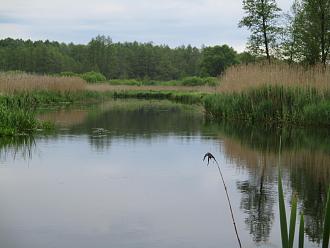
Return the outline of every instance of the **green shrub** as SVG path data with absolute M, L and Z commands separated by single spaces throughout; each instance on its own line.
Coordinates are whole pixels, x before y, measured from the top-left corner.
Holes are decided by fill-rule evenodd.
M 214 77 L 206 77 L 205 79 L 204 77 L 205 84 L 209 85 L 210 86 L 217 86 L 219 82 L 218 78 Z
M 65 77 L 69 77 L 80 76 L 79 74 L 69 71 L 64 71 L 66 72 L 62 72 L 58 75 Z
M 134 85 L 134 86 L 138 85 L 138 86 L 142 85 L 142 82 L 139 81 L 135 79 L 112 79 L 106 82 L 110 83 L 108 84 L 115 85 Z
M 102 74 L 98 72 L 90 71 L 92 72 L 87 72 L 83 74 L 82 75 L 81 77 L 86 81 L 90 83 L 94 83 L 99 82 L 106 81 L 106 77 Z
M 187 86 L 199 86 L 203 85 L 216 86 L 218 83 L 218 81 L 216 77 L 199 77 L 195 76 L 193 77 L 186 77 L 184 78 L 180 81 L 182 85 Z
M 187 77 L 182 79 L 182 85 L 189 86 L 197 86 L 204 85 L 205 83 L 203 79 L 199 77 L 193 76 L 195 77 Z

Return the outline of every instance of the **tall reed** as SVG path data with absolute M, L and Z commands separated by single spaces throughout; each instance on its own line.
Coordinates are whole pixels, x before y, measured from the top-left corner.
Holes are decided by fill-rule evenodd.
M 85 90 L 87 83 L 83 79 L 76 77 L 62 77 L 42 75 L 38 75 L 23 73 L 18 73 L 10 72 L 12 73 L 4 72 L 0 72 L 0 92 L 5 93 L 27 92 L 36 91 L 45 91 L 68 92 L 73 92 Z
M 282 86 L 289 87 L 314 88 L 321 91 L 328 91 L 330 88 L 330 68 L 329 66 L 325 68 L 322 66 L 306 67 L 299 65 L 291 65 L 280 63 L 282 64 L 253 64 L 233 66 L 227 69 L 224 75 L 221 79 L 220 85 L 217 89 L 218 92 L 240 92 L 252 88 L 256 88 L 262 86 Z

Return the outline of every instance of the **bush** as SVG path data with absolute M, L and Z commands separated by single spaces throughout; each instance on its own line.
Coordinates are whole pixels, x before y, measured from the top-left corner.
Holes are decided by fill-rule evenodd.
M 134 86 L 138 85 L 138 86 L 142 85 L 142 82 L 139 81 L 135 79 L 112 79 L 108 81 L 109 84 L 114 85 L 134 85 Z
M 90 83 L 94 83 L 104 81 L 106 81 L 106 77 L 102 74 L 98 72 L 90 71 L 92 72 L 87 72 L 83 74 L 82 75 L 81 77 L 86 81 Z
M 195 77 L 187 77 L 182 79 L 182 85 L 189 86 L 197 86 L 205 84 L 203 79 L 199 77 L 193 76 Z
M 192 77 L 187 77 L 182 79 L 182 85 L 187 86 L 199 86 L 203 85 L 216 86 L 218 82 L 217 78 L 215 77 L 199 77 L 196 76 Z
M 62 72 L 58 75 L 65 77 L 69 77 L 80 76 L 79 74 L 69 71 L 64 71 L 66 72 Z
M 219 81 L 218 78 L 214 77 L 208 77 L 204 78 L 205 85 L 206 84 L 210 86 L 214 86 L 218 85 Z

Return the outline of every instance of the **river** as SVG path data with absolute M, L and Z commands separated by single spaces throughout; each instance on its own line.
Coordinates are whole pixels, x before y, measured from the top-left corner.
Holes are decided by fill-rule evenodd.
M 238 247 L 224 189 L 215 162 L 202 161 L 204 154 L 209 151 L 217 158 L 227 185 L 240 238 L 244 247 L 281 247 L 278 206 L 277 185 L 278 166 L 281 166 L 287 211 L 290 207 L 290 200 L 293 194 L 298 198 L 298 211 L 305 214 L 305 237 L 306 247 L 317 247 L 321 239 L 326 192 L 330 182 L 330 134 L 329 130 L 279 129 L 270 129 L 242 126 L 237 123 L 218 124 L 207 122 L 202 108 L 165 101 L 120 100 L 91 105 L 47 108 L 38 110 L 40 119 L 54 121 L 57 126 L 57 132 L 48 134 L 39 134 L 32 137 L 2 138 L 0 142 L 0 246 L 6 248 L 91 248 L 119 247 L 126 248 L 163 248 Z M 278 155 L 281 140 L 281 156 Z

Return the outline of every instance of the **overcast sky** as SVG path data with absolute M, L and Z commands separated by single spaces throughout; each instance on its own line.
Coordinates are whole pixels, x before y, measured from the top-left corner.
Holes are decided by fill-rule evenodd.
M 87 43 L 93 37 L 99 34 L 110 36 L 114 42 L 123 41 L 132 41 L 147 42 L 152 41 L 156 44 L 167 44 L 172 47 L 189 44 L 199 47 L 205 45 L 227 44 L 240 51 L 244 50 L 248 34 L 247 30 L 238 28 L 237 25 L 243 14 L 242 7 L 242 0 L 142 0 L 136 1 L 130 0 L 0 0 L 0 38 L 10 37 L 36 40 L 43 39 L 55 40 L 62 42 Z M 292 1 L 278 0 L 278 5 L 287 12 Z

